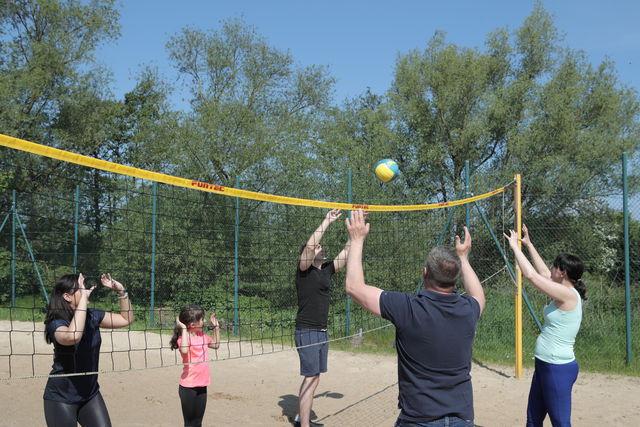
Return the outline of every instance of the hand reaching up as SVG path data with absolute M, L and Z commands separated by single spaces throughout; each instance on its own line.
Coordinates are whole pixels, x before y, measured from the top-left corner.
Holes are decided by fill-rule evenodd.
M 455 242 L 456 252 L 459 257 L 467 257 L 471 250 L 472 242 L 471 236 L 466 226 L 464 228 L 464 242 L 462 242 L 460 236 L 456 235 L 455 238 Z
M 365 214 L 360 208 L 356 211 L 351 211 L 351 218 L 347 218 L 345 221 L 346 228 L 350 236 L 351 241 L 363 241 L 369 233 L 370 228 L 370 224 L 365 222 Z

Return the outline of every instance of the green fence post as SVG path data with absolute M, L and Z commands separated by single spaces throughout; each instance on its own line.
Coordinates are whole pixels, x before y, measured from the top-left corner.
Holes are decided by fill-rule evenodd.
M 346 297 L 346 305 L 345 328 L 345 336 L 350 336 L 350 315 L 351 299 L 348 294 Z M 348 176 L 347 185 L 348 183 L 347 192 L 347 203 L 352 204 L 352 168 L 348 168 Z M 347 217 L 350 218 L 351 211 L 347 211 Z
M 17 197 L 16 194 L 16 190 L 12 190 L 12 206 L 11 213 L 12 217 L 11 224 L 12 258 L 11 256 L 11 308 L 15 310 L 16 283 L 16 226 L 17 214 L 16 201 Z
M 234 323 L 233 331 L 235 336 L 237 336 L 239 332 L 239 300 L 238 296 L 239 290 L 239 220 L 240 198 L 236 196 L 235 203 L 235 216 L 234 239 Z M 235 188 L 239 189 L 239 177 L 236 175 L 235 182 Z
M 150 288 L 150 324 L 152 328 L 154 325 L 155 287 L 156 254 L 156 249 L 157 211 L 157 183 L 153 181 L 152 186 L 152 243 L 151 241 L 152 249 L 151 267 Z
M 80 193 L 80 186 L 76 184 L 75 196 L 74 219 L 74 239 L 73 262 L 73 274 L 77 273 L 78 244 L 79 213 Z
M 6 215 L 1 225 L 0 226 L 0 233 L 8 221 L 11 215 L 11 213 L 10 213 Z
M 476 202 L 473 202 L 484 223 L 501 255 L 504 261 L 510 275 L 513 279 L 517 278 L 515 272 L 506 254 L 503 250 L 498 239 L 485 214 L 479 207 Z M 533 319 L 537 326 L 540 331 L 542 330 L 542 326 L 534 311 L 523 288 L 522 293 L 523 301 L 524 301 Z
M 625 276 L 625 294 L 626 328 L 626 364 L 630 365 L 632 361 L 631 322 L 631 306 L 630 283 L 630 268 L 629 245 L 629 229 L 628 196 L 627 169 L 627 156 L 626 152 L 623 152 L 622 157 L 622 173 L 623 195 L 623 212 L 624 234 L 624 254 Z
M 465 162 L 465 198 L 470 197 L 470 164 L 467 159 Z M 470 232 L 470 213 L 471 207 L 469 203 L 465 203 L 465 209 L 466 227 Z
M 27 249 L 31 259 L 37 276 L 40 284 L 41 290 L 45 299 L 47 304 L 49 303 L 49 300 L 46 288 L 44 285 L 35 257 L 26 233 L 25 228 L 16 212 L 15 217 L 18 225 L 22 233 L 25 243 Z

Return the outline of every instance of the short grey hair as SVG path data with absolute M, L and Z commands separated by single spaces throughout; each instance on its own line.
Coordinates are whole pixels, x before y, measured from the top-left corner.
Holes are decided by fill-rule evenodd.
M 453 287 L 459 277 L 461 268 L 461 262 L 459 256 L 451 249 L 445 246 L 437 246 L 430 251 L 425 262 L 425 266 L 427 269 L 427 280 L 430 284 L 434 284 L 440 287 Z

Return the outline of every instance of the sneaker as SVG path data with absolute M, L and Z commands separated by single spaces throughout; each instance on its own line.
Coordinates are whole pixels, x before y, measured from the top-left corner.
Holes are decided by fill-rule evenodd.
M 310 422 L 310 427 L 324 427 L 324 424 L 318 423 L 311 421 Z M 301 427 L 301 425 L 300 421 L 293 421 L 293 423 L 294 427 Z

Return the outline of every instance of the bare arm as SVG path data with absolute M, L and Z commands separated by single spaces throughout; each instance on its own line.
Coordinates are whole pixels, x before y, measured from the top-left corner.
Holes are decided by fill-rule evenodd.
M 517 263 L 521 270 L 524 277 L 533 285 L 546 295 L 556 301 L 559 308 L 563 308 L 562 306 L 567 303 L 571 304 L 577 301 L 577 297 L 573 291 L 569 288 L 553 281 L 549 277 L 545 277 L 536 270 L 526 257 L 522 251 L 518 246 L 518 235 L 514 230 L 510 230 L 510 236 L 505 235 L 508 239 L 510 246 L 514 253 Z
M 338 272 L 343 269 L 347 262 L 348 257 L 350 250 L 351 241 L 349 240 L 348 240 L 343 249 L 337 256 L 333 261 L 334 267 L 335 272 Z
M 360 305 L 368 311 L 377 316 L 381 316 L 380 303 L 380 296 L 383 290 L 374 286 L 370 286 L 365 283 L 364 274 L 362 263 L 362 257 L 364 241 L 369 231 L 370 225 L 365 223 L 363 212 L 359 210 L 352 212 L 351 219 L 346 219 L 346 227 L 350 236 L 351 246 L 348 252 L 348 258 L 346 271 L 345 288 L 346 292 Z
M 117 293 L 120 306 L 120 313 L 107 312 L 100 324 L 100 327 L 113 329 L 127 326 L 134 321 L 134 315 L 129 296 L 124 287 L 121 283 L 111 278 L 110 274 L 108 275 L 102 274 L 101 281 L 102 285 L 111 289 Z
M 208 344 L 208 347 L 212 349 L 218 349 L 220 345 L 219 330 L 219 323 L 215 316 L 215 315 L 212 314 L 210 319 L 213 329 L 213 338 L 212 342 Z
M 341 214 L 340 209 L 333 209 L 328 212 L 322 222 L 311 235 L 307 242 L 305 247 L 300 256 L 300 262 L 299 267 L 301 271 L 306 271 L 311 265 L 315 256 L 315 248 L 320 242 L 328 226 L 338 218 Z
M 76 344 L 82 339 L 86 321 L 87 307 L 90 294 L 94 288 L 88 289 L 84 288 L 83 278 L 79 287 L 81 288 L 75 292 L 81 292 L 81 297 L 75 309 L 74 314 L 68 325 L 70 326 L 60 326 L 55 330 L 54 335 L 56 342 L 62 345 L 68 346 Z
M 466 293 L 474 298 L 478 302 L 480 309 L 480 313 L 482 313 L 485 307 L 486 303 L 484 292 L 482 285 L 471 265 L 468 259 L 468 256 L 471 250 L 471 236 L 466 226 L 464 227 L 465 237 L 463 243 L 458 235 L 455 237 L 456 251 L 461 261 L 461 271 L 463 283 Z
M 549 278 L 551 277 L 551 273 L 548 267 L 542 258 L 537 251 L 530 238 L 527 227 L 523 224 L 522 228 L 523 236 L 521 241 L 527 248 L 531 258 L 534 267 L 538 273 L 544 277 Z
M 181 332 L 181 339 L 179 349 L 182 354 L 189 354 L 189 345 L 190 343 L 188 329 L 186 325 L 179 320 L 179 315 L 176 318 L 176 326 Z

